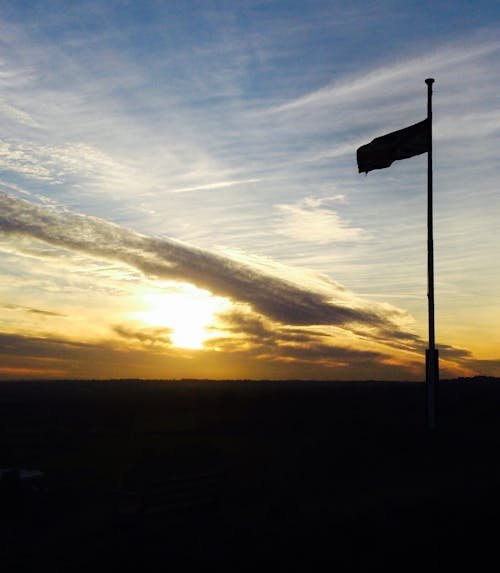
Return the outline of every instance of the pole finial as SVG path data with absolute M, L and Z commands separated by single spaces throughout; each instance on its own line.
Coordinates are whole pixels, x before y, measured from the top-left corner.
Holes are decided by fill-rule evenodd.
M 428 85 L 432 85 L 434 82 L 435 81 L 434 78 L 427 78 L 425 81 L 426 84 Z

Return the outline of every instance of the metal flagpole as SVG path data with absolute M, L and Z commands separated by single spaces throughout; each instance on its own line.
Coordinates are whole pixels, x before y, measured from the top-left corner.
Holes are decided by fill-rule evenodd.
M 428 116 L 428 208 L 427 216 L 428 236 L 428 308 L 429 346 L 426 350 L 426 397 L 427 427 L 431 432 L 436 430 L 437 424 L 437 387 L 439 380 L 439 366 L 438 351 L 435 346 L 434 309 L 434 275 L 433 252 L 433 176 L 432 153 L 432 85 L 435 79 L 429 78 L 425 80 L 428 90 L 427 106 Z

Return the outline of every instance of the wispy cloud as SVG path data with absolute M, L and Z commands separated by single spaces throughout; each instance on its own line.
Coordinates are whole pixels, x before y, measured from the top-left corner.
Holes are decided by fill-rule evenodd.
M 353 154 L 355 148 L 381 134 L 380 129 L 391 131 L 426 117 L 424 77 L 435 77 L 435 125 L 434 136 L 437 141 L 459 136 L 461 141 L 465 137 L 480 137 L 498 130 L 498 107 L 496 103 L 497 84 L 493 79 L 498 73 L 498 56 L 500 49 L 498 33 L 491 29 L 485 31 L 483 38 L 467 37 L 437 46 L 430 51 L 418 46 L 421 55 L 410 55 L 390 61 L 369 62 L 367 69 L 345 74 L 339 79 L 295 98 L 259 111 L 254 119 L 273 126 L 289 134 L 302 134 L 303 143 L 295 161 L 325 161 Z M 421 84 L 415 83 L 415 78 L 420 78 Z M 324 137 L 330 133 L 330 141 Z
M 170 335 L 172 334 L 172 329 L 166 328 L 132 328 L 126 325 L 115 325 L 112 330 L 121 337 L 128 340 L 137 341 L 148 347 L 158 347 L 167 348 L 173 345 Z
M 68 213 L 61 214 L 53 210 L 35 205 L 0 193 L 0 230 L 7 235 L 31 237 L 61 248 L 73 250 L 102 259 L 122 262 L 156 278 L 183 281 L 190 283 L 219 295 L 250 304 L 254 310 L 284 324 L 335 325 L 347 328 L 353 325 L 384 334 L 390 344 L 391 332 L 404 333 L 394 320 L 405 314 L 387 305 L 369 304 L 353 296 L 350 302 L 344 289 L 332 283 L 328 292 L 305 288 L 288 280 L 261 271 L 231 259 L 171 240 L 151 238 L 96 218 Z
M 173 193 L 178 193 L 194 191 L 205 190 L 219 189 L 228 187 L 232 187 L 238 185 L 250 183 L 256 183 L 261 181 L 261 179 L 242 179 L 244 180 L 221 181 L 191 187 L 177 188 L 169 191 Z
M 382 363 L 389 358 L 389 354 L 383 352 L 352 347 L 349 340 L 333 337 L 332 333 L 317 327 L 293 327 L 276 324 L 261 316 L 256 315 L 241 308 L 236 307 L 219 315 L 219 322 L 216 328 L 218 332 L 227 333 L 231 336 L 220 336 L 209 339 L 205 344 L 206 349 L 214 348 L 218 351 L 243 352 L 264 360 L 291 362 L 300 362 L 333 367 L 341 365 L 349 365 L 353 367 L 359 367 L 368 362 L 374 366 Z
M 35 308 L 14 304 L 2 304 L 0 307 L 8 310 L 21 311 L 27 312 L 33 314 L 44 316 L 57 317 L 62 317 L 67 316 L 62 313 Z
M 37 128 L 41 126 L 30 114 L 16 106 L 5 102 L 0 100 L 0 115 L 3 115 L 5 119 L 14 121 L 22 124 L 29 127 L 33 127 Z
M 384 62 L 368 72 L 363 74 L 356 73 L 337 82 L 326 86 L 270 110 L 274 113 L 286 112 L 300 109 L 329 106 L 354 102 L 358 103 L 360 99 L 381 102 L 387 95 L 387 86 L 391 86 L 391 104 L 402 105 L 402 97 L 414 99 L 415 88 L 409 79 L 415 77 L 425 77 L 432 72 L 441 76 L 445 82 L 450 79 L 450 71 L 459 66 L 476 61 L 486 56 L 492 56 L 500 51 L 500 43 L 498 39 L 491 39 L 480 44 L 470 47 L 461 43 L 448 46 L 440 47 L 436 52 L 391 63 Z
M 349 226 L 349 224 L 342 220 L 337 211 L 323 206 L 327 201 L 323 199 L 318 199 L 307 197 L 293 204 L 279 204 L 275 206 L 281 215 L 277 225 L 277 233 L 298 240 L 314 243 L 318 245 L 334 242 L 353 241 L 363 237 L 362 229 Z

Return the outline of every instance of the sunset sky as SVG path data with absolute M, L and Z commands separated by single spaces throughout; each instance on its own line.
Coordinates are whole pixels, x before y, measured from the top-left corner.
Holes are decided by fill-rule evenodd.
M 378 136 L 426 119 L 426 78 L 434 76 L 434 150 L 436 335 L 443 377 L 483 374 L 500 376 L 499 154 L 500 112 L 500 6 L 496 1 L 231 1 L 16 2 L 1 2 L 0 18 L 0 379 L 50 378 L 423 379 L 427 340 L 426 209 L 427 162 L 425 153 L 364 176 L 357 173 L 356 148 Z

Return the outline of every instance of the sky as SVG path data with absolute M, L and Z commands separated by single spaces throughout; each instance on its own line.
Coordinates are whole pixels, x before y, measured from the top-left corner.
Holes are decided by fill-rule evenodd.
M 425 119 L 427 112 L 427 78 L 433 77 L 434 229 L 436 336 L 442 377 L 500 374 L 500 302 L 498 165 L 500 122 L 500 7 L 496 1 L 213 1 L 16 1 L 1 2 L 0 14 L 0 379 L 103 378 L 323 379 L 423 380 L 427 335 L 427 156 L 420 155 L 366 175 L 357 173 L 356 149 L 374 138 Z

